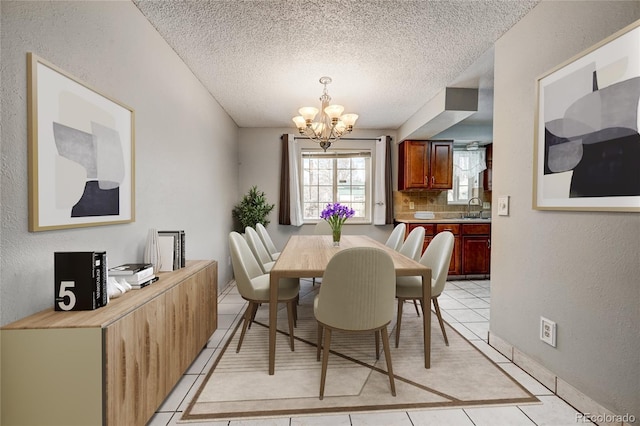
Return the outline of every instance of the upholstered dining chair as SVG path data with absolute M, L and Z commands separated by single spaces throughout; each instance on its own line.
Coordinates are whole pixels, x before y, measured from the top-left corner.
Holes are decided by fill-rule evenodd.
M 420 259 L 422 252 L 422 248 L 424 244 L 425 233 L 425 229 L 420 226 L 413 229 L 409 234 L 398 251 L 408 257 L 413 259 L 417 261 Z
M 254 228 L 247 226 L 245 229 L 245 238 L 250 248 L 261 268 L 264 273 L 268 273 L 271 269 L 275 263 L 272 259 L 257 232 Z
M 388 337 L 387 326 L 393 317 L 395 271 L 392 259 L 384 250 L 370 247 L 355 247 L 340 251 L 331 258 L 325 270 L 322 286 L 314 300 L 314 314 L 318 322 L 317 358 L 322 354 L 321 380 L 319 398 L 323 400 L 332 332 L 374 332 L 376 339 L 376 358 L 379 353 L 378 349 L 379 334 L 381 334 L 392 395 L 396 395 Z
M 256 223 L 256 230 L 260 237 L 272 260 L 276 261 L 280 253 L 273 242 L 267 230 L 261 223 Z
M 419 261 L 421 264 L 430 268 L 432 272 L 431 285 L 431 300 L 441 328 L 446 345 L 449 345 L 440 309 L 437 300 L 445 286 L 454 245 L 454 237 L 452 233 L 448 231 L 444 231 L 437 234 L 431 241 Z M 406 277 L 398 277 L 396 281 L 396 297 L 398 301 L 396 332 L 396 337 L 395 346 L 399 347 L 399 339 L 401 327 L 402 311 L 402 307 L 405 300 L 417 300 L 421 301 L 423 315 L 425 315 L 425 304 L 422 300 L 422 281 L 420 277 L 414 276 L 408 276 Z
M 395 226 L 392 232 L 385 243 L 386 246 L 391 248 L 397 251 L 402 247 L 403 242 L 406 231 L 406 227 L 405 223 L 400 223 Z
M 317 235 L 332 235 L 333 232 L 330 224 L 325 220 L 320 220 L 320 221 L 316 223 L 314 230 L 314 234 Z M 316 281 L 316 277 L 313 277 L 312 281 L 312 285 L 315 285 Z
M 332 235 L 332 229 L 329 223 L 325 220 L 320 220 L 320 221 L 316 223 L 316 225 L 314 229 L 314 234 L 317 235 Z
M 236 352 L 239 352 L 248 327 L 253 320 L 259 305 L 263 303 L 269 303 L 270 283 L 270 274 L 264 274 L 248 245 L 246 240 L 238 232 L 231 232 L 228 237 L 233 270 L 237 288 L 242 298 L 248 301 L 248 305 L 243 315 L 244 321 Z M 283 279 L 279 281 L 278 302 L 286 303 L 287 307 L 291 350 L 294 351 L 294 336 L 293 331 L 296 312 L 296 303 L 300 288 L 298 279 Z

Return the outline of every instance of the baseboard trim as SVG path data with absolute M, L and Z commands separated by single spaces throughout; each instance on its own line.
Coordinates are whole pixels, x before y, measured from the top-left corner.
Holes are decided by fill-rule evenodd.
M 584 417 L 575 419 L 577 424 L 590 421 L 600 426 L 631 426 L 635 420 L 632 416 L 617 415 L 577 389 L 505 340 L 489 331 L 489 345 L 509 359 L 516 365 L 533 377 L 559 397 L 584 415 Z

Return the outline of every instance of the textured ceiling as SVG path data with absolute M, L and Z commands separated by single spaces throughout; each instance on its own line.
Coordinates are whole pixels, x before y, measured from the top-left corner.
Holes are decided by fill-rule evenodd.
M 318 81 L 321 76 L 331 76 L 334 82 L 327 87 L 334 102 L 345 106 L 345 111 L 361 115 L 355 127 L 371 129 L 397 129 L 446 86 L 480 88 L 480 108 L 492 107 L 493 61 L 492 48 L 495 41 L 535 6 L 539 0 L 422 1 L 288 0 L 237 0 L 179 1 L 133 0 L 135 4 L 240 127 L 294 127 L 291 119 L 301 106 L 318 106 L 323 87 Z M 468 120 L 491 118 L 491 111 L 481 111 Z

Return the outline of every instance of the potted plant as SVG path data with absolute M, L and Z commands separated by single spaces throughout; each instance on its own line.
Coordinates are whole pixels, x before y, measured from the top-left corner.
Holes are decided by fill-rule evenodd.
M 232 213 L 234 220 L 234 229 L 240 233 L 244 233 L 246 226 L 250 226 L 254 228 L 257 223 L 261 223 L 266 227 L 270 221 L 266 218 L 276 205 L 274 204 L 268 204 L 264 192 L 258 190 L 257 186 L 252 186 L 248 192 L 238 204 L 234 206 Z

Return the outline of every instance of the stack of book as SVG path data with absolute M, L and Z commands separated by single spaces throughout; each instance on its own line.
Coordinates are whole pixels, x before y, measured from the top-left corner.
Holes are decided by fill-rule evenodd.
M 160 247 L 161 261 L 160 271 L 171 271 L 186 267 L 185 233 L 184 229 L 177 231 L 158 231 L 158 242 Z
M 139 289 L 147 286 L 158 280 L 154 273 L 152 264 L 146 263 L 128 263 L 109 269 L 109 276 L 118 279 L 123 279 L 134 289 Z

